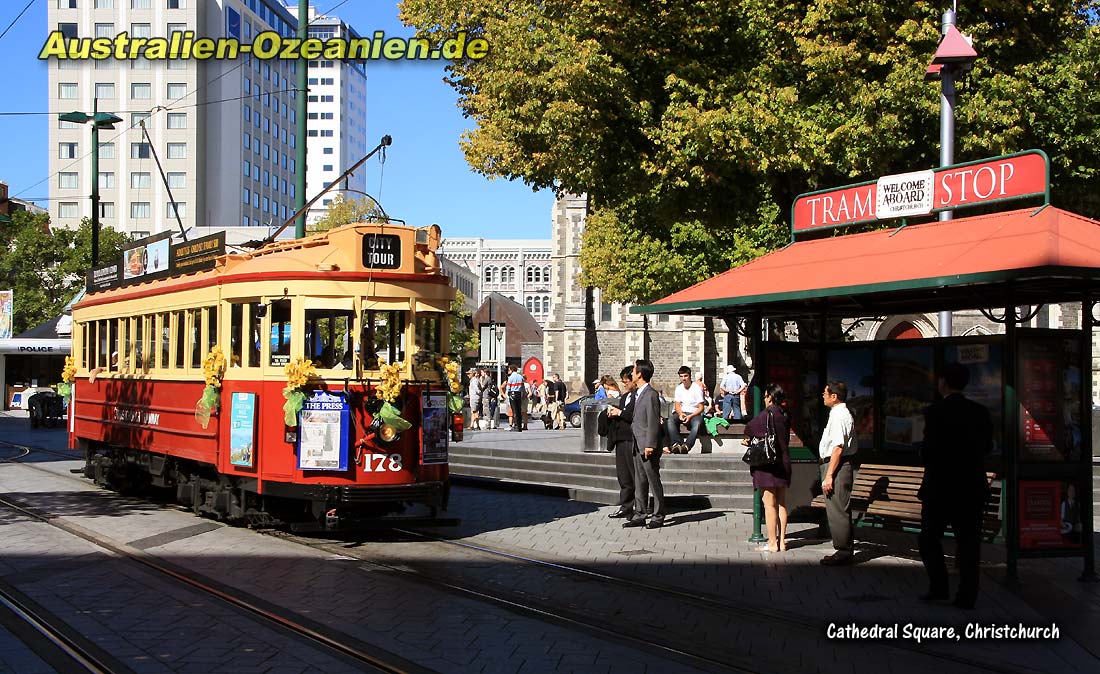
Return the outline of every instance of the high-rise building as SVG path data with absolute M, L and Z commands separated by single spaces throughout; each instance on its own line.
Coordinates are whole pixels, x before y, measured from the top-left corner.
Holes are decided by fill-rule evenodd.
M 256 238 L 268 227 L 280 225 L 294 212 L 296 155 L 296 137 L 297 61 L 243 57 L 233 60 L 114 60 L 49 60 L 49 109 L 53 116 L 49 137 L 50 198 L 53 223 L 71 228 L 90 215 L 91 134 L 87 125 L 57 121 L 56 114 L 68 112 L 112 112 L 124 120 L 113 129 L 99 132 L 100 223 L 137 235 L 191 228 L 191 237 L 228 229 L 230 242 Z M 272 30 L 288 38 L 297 32 L 297 16 L 276 0 L 64 0 L 48 3 L 48 28 L 72 37 L 112 37 L 124 31 L 132 37 L 166 37 L 192 30 L 196 37 L 231 37 L 250 44 L 259 33 Z M 314 61 L 317 71 L 339 71 L 340 77 L 318 74 L 318 119 L 308 121 L 319 134 L 311 139 L 309 164 L 323 169 L 329 156 L 353 154 L 364 145 L 365 66 L 359 64 L 330 67 Z M 316 20 L 335 24 L 346 34 L 351 30 L 336 18 Z M 329 104 L 333 119 L 320 118 L 322 104 Z M 141 131 L 144 120 L 149 139 Z
M 307 163 L 307 199 L 317 194 L 367 153 L 369 145 L 365 135 L 366 105 L 366 64 L 362 61 L 317 60 L 309 62 L 308 76 Z M 307 213 L 307 223 L 315 222 L 325 215 L 337 193 L 348 199 L 361 198 L 366 189 L 366 169 L 360 169 L 317 202 Z M 352 28 L 338 18 L 321 16 L 311 6 L 308 32 L 310 37 L 326 40 L 333 38 L 352 40 L 360 37 Z

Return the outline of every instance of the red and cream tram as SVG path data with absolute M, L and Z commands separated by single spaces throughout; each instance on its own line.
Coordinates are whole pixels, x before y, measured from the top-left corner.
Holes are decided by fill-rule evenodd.
M 198 512 L 249 524 L 309 519 L 327 527 L 402 511 L 409 504 L 425 504 L 435 513 L 446 505 L 449 486 L 447 454 L 459 367 L 445 358 L 450 303 L 456 297 L 435 256 L 441 237 L 438 226 L 417 229 L 393 224 L 358 223 L 294 241 L 272 243 L 253 252 L 225 254 L 222 234 L 175 244 L 165 234 L 135 243 L 118 264 L 97 268 L 89 277 L 89 293 L 73 308 L 73 368 L 66 372 L 72 383 L 69 425 L 71 446 L 87 451 L 86 475 L 101 484 L 118 488 L 149 485 L 174 489 L 179 500 Z

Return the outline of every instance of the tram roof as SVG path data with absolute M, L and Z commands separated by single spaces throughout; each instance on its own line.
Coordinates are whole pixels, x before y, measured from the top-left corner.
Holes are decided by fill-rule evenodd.
M 857 316 L 872 313 L 905 313 L 1073 301 L 1100 290 L 1100 222 L 1061 209 L 1045 207 L 1025 209 L 794 243 L 645 306 L 632 307 L 631 312 L 713 315 L 740 315 L 755 313 L 774 317 L 809 315 Z
M 438 269 L 430 269 L 425 255 L 435 249 L 417 242 L 417 228 L 385 223 L 353 223 L 299 239 L 273 242 L 255 251 L 223 254 L 218 257 L 214 266 L 203 270 L 126 285 L 85 295 L 76 306 L 80 308 L 120 300 L 233 281 L 322 280 L 364 280 L 367 274 L 371 280 L 449 284 L 449 279 Z M 387 234 L 400 236 L 402 243 L 401 265 L 397 269 L 373 270 L 362 266 L 362 237 L 366 234 Z M 438 233 L 433 244 L 438 245 Z

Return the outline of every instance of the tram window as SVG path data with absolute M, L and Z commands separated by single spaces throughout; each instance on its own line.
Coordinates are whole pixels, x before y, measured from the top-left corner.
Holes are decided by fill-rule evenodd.
M 135 343 L 135 366 L 134 371 L 138 373 L 147 372 L 147 368 L 144 355 L 148 351 L 145 347 L 145 337 L 147 333 L 145 329 L 145 324 L 148 318 L 144 316 L 139 316 L 136 318 Z
M 436 357 L 442 353 L 441 346 L 441 314 L 428 313 L 426 314 L 418 314 L 416 318 L 416 344 L 418 348 L 416 358 L 418 367 L 430 367 Z
M 184 366 L 186 327 L 185 314 L 181 311 L 172 312 L 172 321 L 175 335 L 172 365 L 173 368 L 182 369 Z
M 189 341 L 191 356 L 190 363 L 190 367 L 196 369 L 201 368 L 203 356 L 202 348 L 203 344 L 202 323 L 203 309 L 192 309 L 188 310 L 189 328 Z
M 406 313 L 402 311 L 383 311 L 369 310 L 364 312 L 361 344 L 363 367 L 370 370 L 378 369 L 380 361 L 391 363 L 403 360 L 405 356 L 405 343 Z
M 218 321 L 218 311 L 216 307 L 205 309 L 207 317 L 207 335 L 204 353 L 208 353 L 214 346 L 218 344 L 218 335 L 217 331 Z
M 271 350 L 270 365 L 281 367 L 290 362 L 291 346 L 291 300 L 276 300 L 271 302 Z
M 119 319 L 113 319 L 108 321 L 109 341 L 111 352 L 109 369 L 113 372 L 118 372 L 120 368 L 120 361 L 121 341 L 119 331 Z
M 306 310 L 306 358 L 313 360 L 318 368 L 329 369 L 351 369 L 353 364 L 353 347 L 352 340 L 353 312 L 332 310 Z
M 260 303 L 253 303 L 249 305 L 248 319 L 249 323 L 247 349 L 246 353 L 247 357 L 245 367 L 259 367 L 261 363 L 260 355 L 261 351 L 262 330 L 263 314 L 266 307 Z
M 230 329 L 229 362 L 231 367 L 239 367 L 242 365 L 243 355 L 241 347 L 242 341 L 242 335 L 245 335 L 244 329 L 244 306 L 239 303 L 235 303 L 230 306 Z
M 157 336 L 158 340 L 156 351 L 159 355 L 160 360 L 158 364 L 159 368 L 170 368 L 170 354 L 169 350 L 171 331 L 171 318 L 169 313 L 160 313 L 158 319 L 158 332 Z
M 80 367 L 83 369 L 88 369 L 92 360 L 91 354 L 92 350 L 92 343 L 91 334 L 92 324 L 86 323 L 81 325 L 80 329 L 81 339 L 81 347 L 80 351 L 81 357 Z

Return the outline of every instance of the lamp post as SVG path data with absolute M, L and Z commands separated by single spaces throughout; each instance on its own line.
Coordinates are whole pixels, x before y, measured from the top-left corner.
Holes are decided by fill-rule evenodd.
M 99 153 L 98 132 L 100 128 L 107 129 L 113 129 L 115 123 L 122 123 L 122 119 L 114 114 L 103 112 L 98 112 L 98 99 L 94 97 L 92 116 L 82 112 L 61 113 L 58 120 L 81 124 L 92 121 L 91 176 L 92 231 L 91 235 L 92 267 L 97 267 L 99 259 L 99 206 L 98 167 Z
M 978 55 L 968 40 L 956 28 L 956 14 L 954 10 L 946 10 L 942 16 L 941 30 L 943 37 L 932 62 L 926 72 L 926 80 L 941 80 L 940 145 L 940 167 L 948 166 L 954 163 L 954 146 L 955 142 L 954 111 L 956 103 L 956 78 L 971 70 Z M 952 314 L 948 311 L 939 313 L 939 332 L 941 337 L 950 337 L 952 333 Z M 953 211 L 947 210 L 939 213 L 939 221 L 947 221 L 953 218 Z

